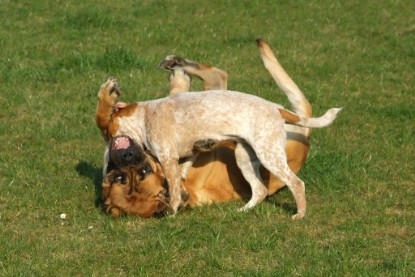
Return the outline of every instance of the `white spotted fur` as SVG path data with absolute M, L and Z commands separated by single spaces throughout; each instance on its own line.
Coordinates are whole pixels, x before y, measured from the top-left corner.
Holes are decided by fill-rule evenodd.
M 304 183 L 288 168 L 285 152 L 286 134 L 284 128 L 285 121 L 279 111 L 282 106 L 265 100 L 256 96 L 239 92 L 223 90 L 211 90 L 213 91 L 179 93 L 161 99 L 137 103 L 138 107 L 132 115 L 125 117 L 119 118 L 119 128 L 116 135 L 125 135 L 134 139 L 137 143 L 145 145 L 159 160 L 168 182 L 171 199 L 170 204 L 175 214 L 180 204 L 180 170 L 178 162 L 180 158 L 193 156 L 193 144 L 199 140 L 212 139 L 220 141 L 225 140 L 233 140 L 237 142 L 235 153 L 238 166 L 252 189 L 252 198 L 241 210 L 248 210 L 265 199 L 267 192 L 258 172 L 259 165 L 261 164 L 286 184 L 292 192 L 296 201 L 298 211 L 292 218 L 303 218 L 306 208 Z M 335 118 L 340 109 L 330 109 L 325 115 L 319 118 L 301 118 L 300 124 L 306 127 L 323 127 L 331 123 Z M 101 88 L 109 91 L 112 86 L 116 85 L 115 81 L 110 79 Z

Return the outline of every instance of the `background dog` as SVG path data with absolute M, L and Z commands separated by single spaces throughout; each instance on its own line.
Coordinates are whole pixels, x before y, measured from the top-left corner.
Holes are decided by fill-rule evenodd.
M 224 202 L 237 199 L 246 199 L 250 197 L 251 193 L 249 186 L 243 177 L 236 163 L 234 153 L 234 143 L 219 147 L 208 153 L 201 153 L 195 161 L 193 167 L 189 169 L 187 178 L 183 185 L 189 193 L 188 203 L 191 206 L 219 202 Z M 152 172 L 143 178 L 138 172 L 140 167 L 129 166 L 120 166 L 116 174 L 117 178 L 110 178 L 116 169 L 109 170 L 103 182 L 104 191 L 103 198 L 106 210 L 114 215 L 126 213 L 148 216 L 159 212 L 168 206 L 166 202 L 168 197 L 162 172 L 160 167 L 152 156 L 144 154 L 152 168 Z M 227 74 L 221 70 L 173 56 L 169 56 L 159 65 L 172 71 L 170 78 L 170 93 L 177 93 L 188 90 L 190 86 L 190 80 L 189 73 L 204 80 L 205 89 L 214 89 L 219 88 L 226 89 L 227 81 Z M 258 40 L 258 44 L 264 64 L 279 86 L 286 94 L 296 113 L 304 117 L 311 117 L 311 106 L 299 89 L 280 65 L 269 47 L 265 42 Z M 291 125 L 285 125 L 288 137 L 286 152 L 289 166 L 294 173 L 298 172 L 306 160 L 309 147 L 308 139 L 310 135 L 310 129 Z M 99 105 L 97 111 L 97 123 L 107 141 L 108 121 L 114 111 L 124 113 L 129 111 L 123 109 L 116 111 L 116 106 L 109 110 Z M 261 166 L 260 171 L 270 196 L 285 185 Z M 152 213 L 148 211 L 143 212 L 144 207 L 136 202 L 154 203 L 148 206 L 154 207 Z M 124 182 L 119 182 L 123 179 L 118 176 L 121 168 L 124 175 L 133 176 L 140 176 L 134 181 L 130 178 L 124 178 Z M 152 186 L 146 186 L 150 179 L 156 179 Z M 113 97 L 118 97 L 118 92 L 114 91 Z M 109 189 L 113 187 L 119 187 L 124 189 Z M 161 200 L 160 193 L 164 196 Z

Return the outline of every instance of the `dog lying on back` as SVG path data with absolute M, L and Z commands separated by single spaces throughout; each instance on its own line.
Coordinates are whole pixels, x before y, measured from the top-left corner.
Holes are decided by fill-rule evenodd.
M 168 207 L 168 190 L 167 183 L 161 172 L 160 166 L 147 156 L 137 144 L 131 139 L 127 137 L 116 137 L 110 141 L 109 152 L 109 160 L 106 166 L 106 172 L 102 185 L 102 197 L 106 212 L 110 213 L 114 216 L 119 216 L 125 213 L 131 213 L 144 218 L 151 217 L 155 215 L 163 213 Z
M 177 179 L 180 175 L 177 162 L 179 157 L 193 155 L 194 150 L 201 150 L 200 145 L 204 146 L 208 145 L 207 150 L 211 150 L 223 141 L 233 141 L 235 145 L 236 161 L 244 176 L 250 182 L 252 189 L 251 201 L 243 208 L 247 209 L 262 201 L 269 192 L 262 184 L 259 162 L 256 156 L 260 158 L 262 163 L 272 169 L 273 174 L 277 175 L 287 183 L 295 196 L 298 208 L 297 218 L 303 217 L 305 210 L 305 199 L 303 183 L 289 170 L 285 160 L 285 131 L 283 127 L 284 120 L 313 127 L 322 127 L 330 123 L 334 119 L 339 109 L 333 109 L 328 112 L 325 117 L 318 119 L 310 119 L 302 118 L 274 104 L 253 96 L 226 91 L 179 94 L 180 97 L 170 97 L 166 99 L 146 102 L 142 105 L 148 114 L 165 116 L 166 120 L 170 120 L 174 117 L 184 121 L 184 125 L 180 122 L 174 121 L 168 126 L 159 117 L 143 120 L 137 120 L 140 104 L 133 104 L 120 109 L 108 117 L 109 112 L 102 109 L 104 103 L 115 107 L 119 94 L 116 83 L 111 79 L 103 85 L 100 94 L 100 103 L 97 113 L 97 122 L 106 138 L 112 137 L 118 134 L 126 134 L 147 146 L 160 160 L 170 184 L 169 188 L 171 192 L 173 210 L 177 210 L 180 193 L 178 197 Z M 266 66 L 280 86 L 284 87 L 285 91 L 291 100 L 301 100 L 307 103 L 304 107 L 312 113 L 307 101 L 276 60 L 268 46 L 264 42 L 259 41 L 260 50 Z M 230 113 L 236 111 L 244 115 L 255 114 L 255 120 L 259 120 L 261 125 L 268 124 L 268 129 L 259 131 L 252 122 L 252 118 L 242 118 Z M 227 107 L 222 107 L 218 110 L 220 116 L 212 112 L 218 105 L 217 98 L 221 97 L 223 102 L 227 103 Z M 203 119 L 198 126 L 203 126 L 199 137 L 193 137 L 199 130 L 189 124 Z M 176 135 L 182 136 L 180 140 L 176 140 L 177 145 L 172 146 L 173 139 L 166 141 L 170 136 L 174 139 Z M 241 109 L 245 102 L 255 103 L 255 111 L 248 105 Z M 306 147 L 299 166 L 304 162 L 308 148 L 307 142 Z M 208 115 L 204 120 L 200 113 L 205 113 Z M 132 122 L 133 128 L 124 128 Z M 287 89 L 300 93 L 287 93 Z M 182 116 L 183 110 L 189 114 Z M 165 139 L 164 134 L 171 132 Z M 179 109 L 173 109 L 178 103 Z M 223 109 L 228 109 L 228 113 L 224 113 Z M 242 101 L 234 101 L 237 97 Z M 307 129 L 306 136 L 310 135 Z M 231 120 L 233 124 L 227 125 Z M 175 79 L 175 71 L 172 79 Z

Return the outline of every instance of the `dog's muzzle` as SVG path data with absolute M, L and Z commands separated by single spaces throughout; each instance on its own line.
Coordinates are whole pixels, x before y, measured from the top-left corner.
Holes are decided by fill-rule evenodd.
M 110 154 L 110 158 L 116 167 L 121 167 L 133 165 L 141 163 L 145 161 L 145 156 L 142 148 L 138 145 L 130 138 L 126 136 L 119 136 L 114 138 L 111 142 Z

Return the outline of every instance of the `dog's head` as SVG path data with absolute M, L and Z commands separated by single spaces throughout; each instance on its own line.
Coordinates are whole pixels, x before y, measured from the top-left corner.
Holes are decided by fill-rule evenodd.
M 126 214 L 136 215 L 146 218 L 162 214 L 169 208 L 168 191 L 167 183 L 162 172 L 160 165 L 154 161 L 152 157 L 146 154 L 140 146 L 136 144 L 128 137 L 123 136 L 114 138 L 111 142 L 110 152 L 109 154 L 110 158 L 106 174 L 102 186 L 102 194 L 105 211 L 117 217 Z

